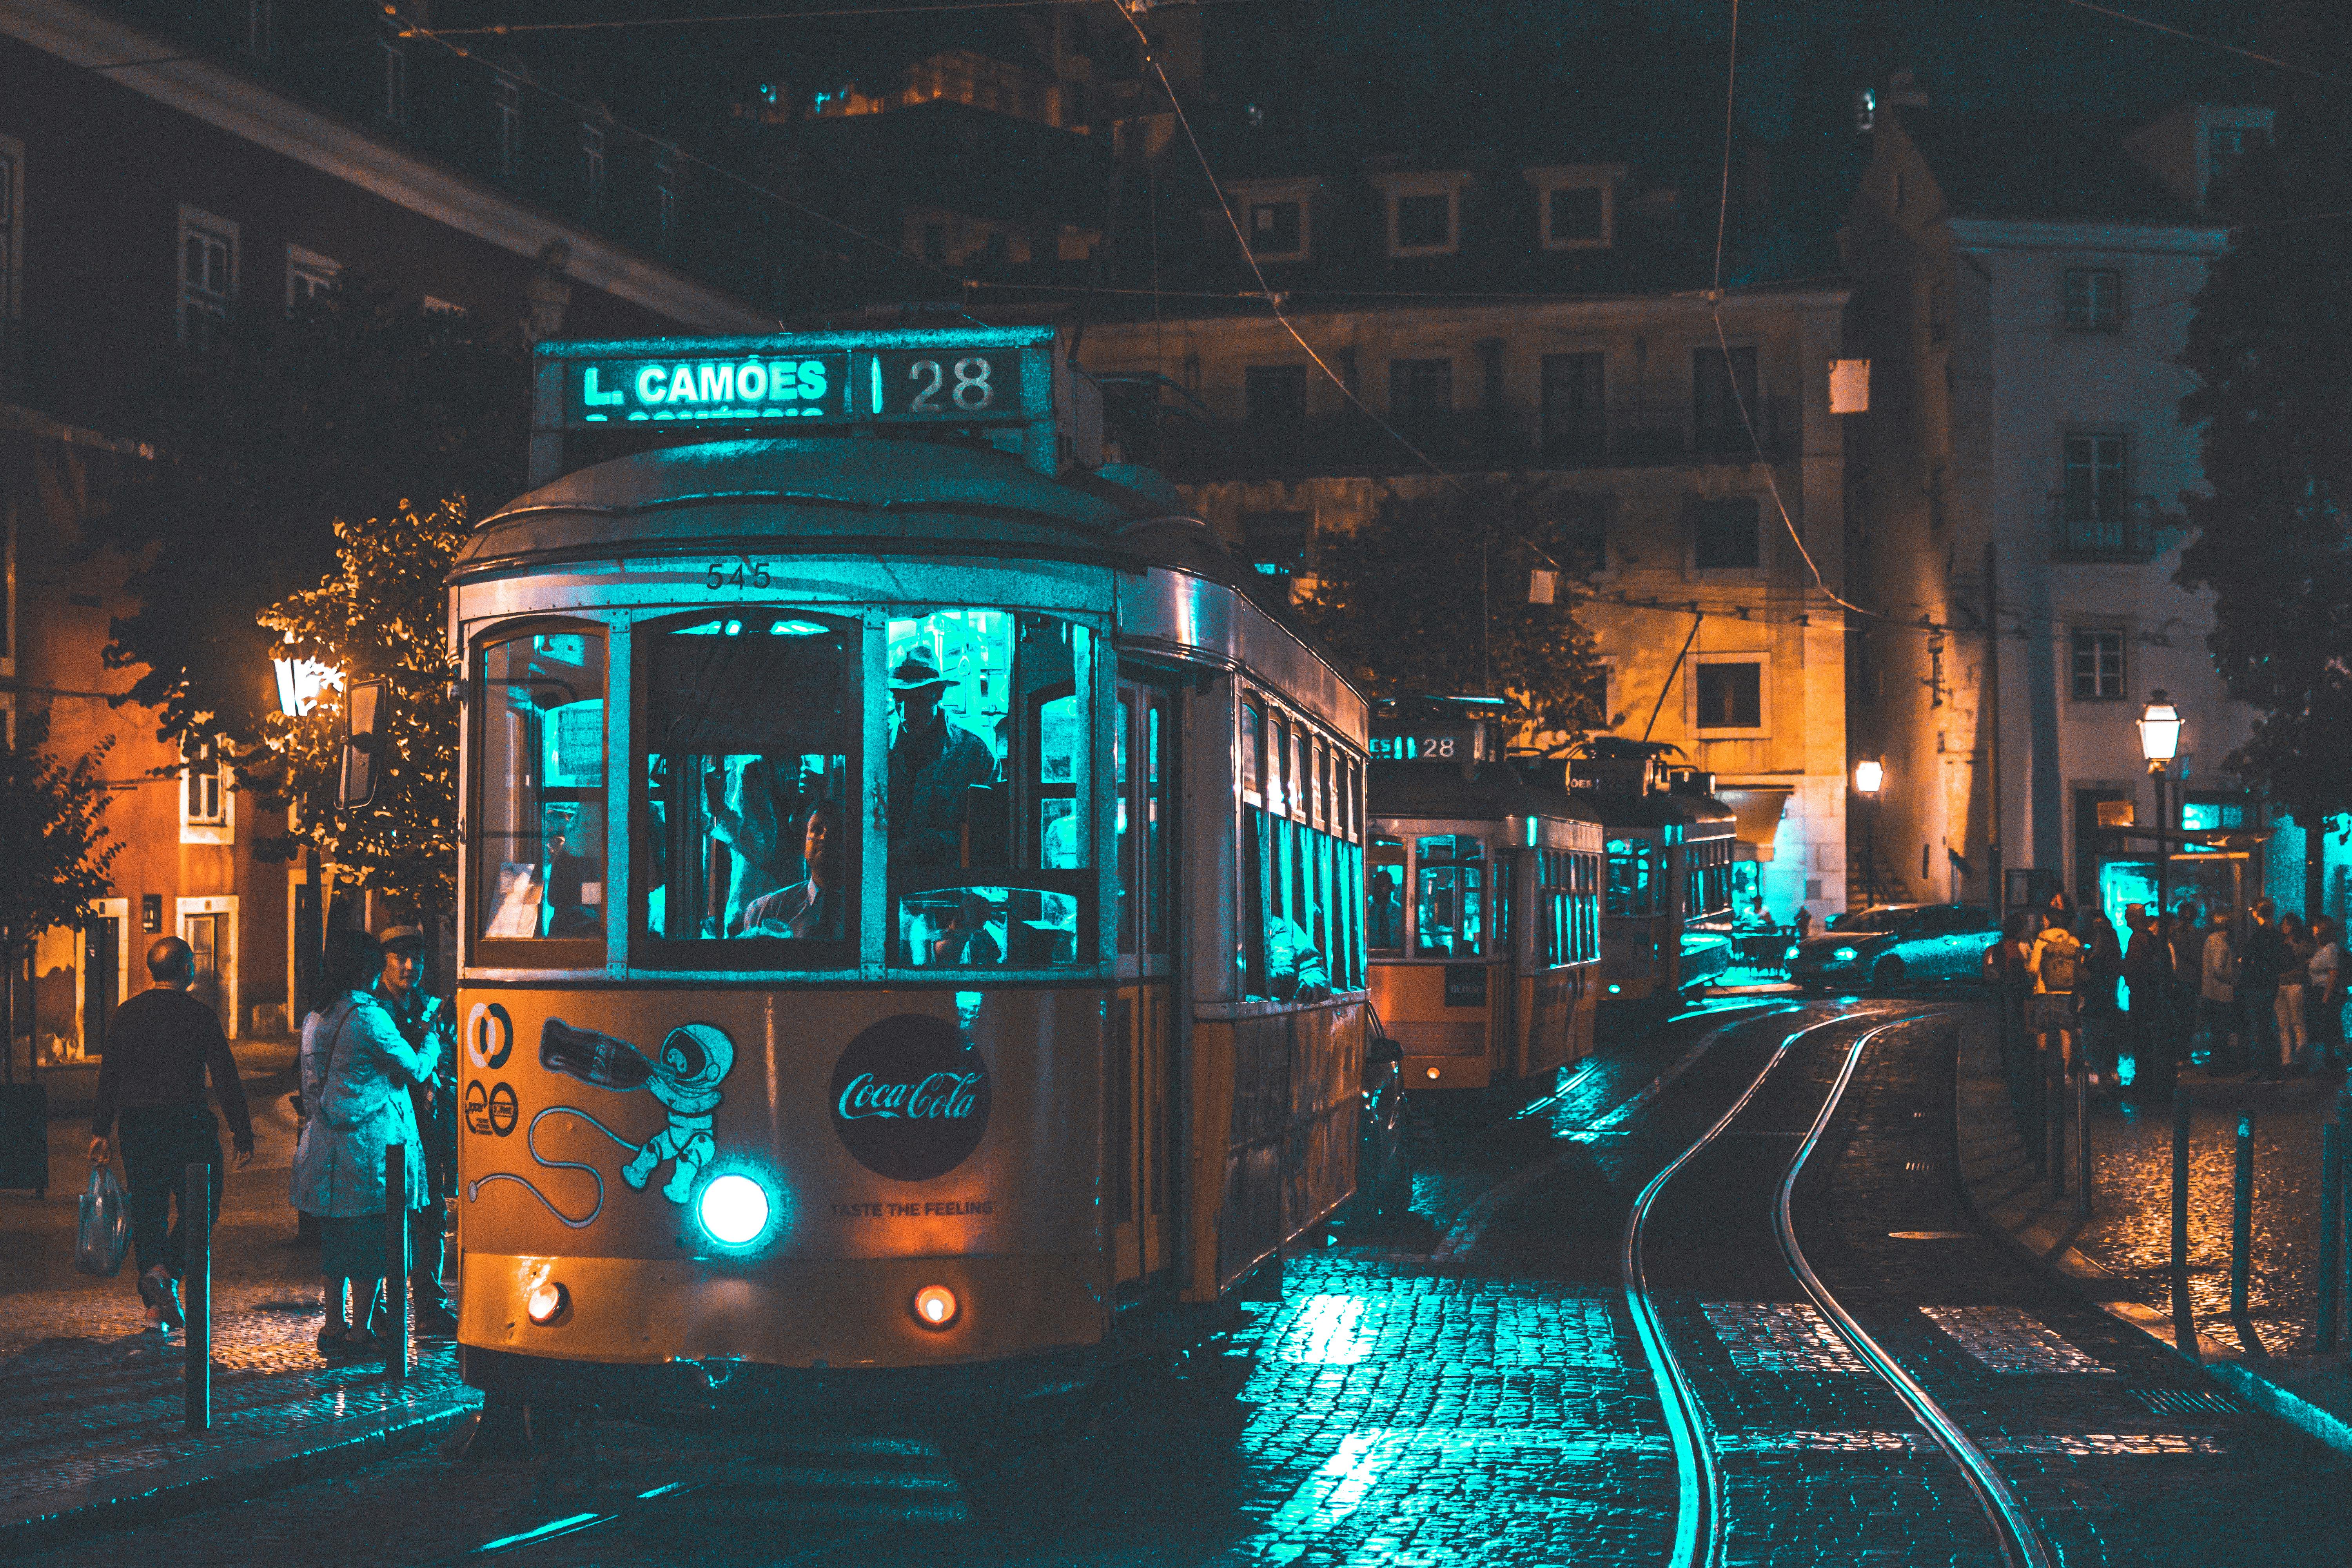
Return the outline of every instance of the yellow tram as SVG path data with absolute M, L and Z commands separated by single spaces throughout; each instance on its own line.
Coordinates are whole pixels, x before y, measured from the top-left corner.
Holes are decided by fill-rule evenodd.
M 1373 723 L 1367 926 L 1371 954 L 1371 994 L 1381 1022 L 1402 1047 L 1407 1090 L 1476 1089 L 1549 1071 L 1592 1050 L 1599 989 L 1602 830 L 1592 811 L 1559 792 L 1526 784 L 1501 754 L 1498 705 L 1483 699 L 1450 699 L 1385 706 Z
M 464 689 L 459 1223 L 464 1376 L 499 1400 L 982 1398 L 1067 1383 L 1108 1360 L 1192 1334 L 1352 1192 L 1367 1019 L 1362 883 L 1366 704 L 1153 472 L 1101 461 L 1100 400 L 1047 328 L 538 344 L 530 492 L 483 521 L 452 576 L 448 634 Z
M 1730 807 L 1713 795 L 1713 774 L 1664 765 L 1670 744 L 1602 736 L 1582 744 L 1566 766 L 1569 789 L 1605 826 L 1606 866 L 1601 919 L 1602 1002 L 1610 1007 L 1661 1006 L 1721 975 L 1731 958 L 1732 868 L 1738 851 L 1736 817 Z

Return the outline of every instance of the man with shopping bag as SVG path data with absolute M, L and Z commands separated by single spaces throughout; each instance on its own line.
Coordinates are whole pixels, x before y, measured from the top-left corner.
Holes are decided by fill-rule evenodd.
M 217 1121 L 204 1100 L 206 1073 L 233 1132 L 236 1169 L 245 1170 L 254 1156 L 254 1135 L 243 1087 L 225 1035 L 212 1010 L 188 994 L 194 978 L 194 954 L 187 942 L 167 936 L 150 946 L 146 961 L 154 986 L 121 1005 L 110 1026 L 97 1091 L 89 1156 L 93 1165 L 108 1163 L 119 1119 L 140 1287 L 151 1326 L 174 1330 L 183 1321 L 177 1286 L 185 1253 L 184 1171 L 190 1163 L 205 1163 L 210 1171 L 209 1212 L 199 1221 L 209 1228 L 217 1218 L 224 1174 Z M 174 1205 L 183 1210 L 165 1231 Z

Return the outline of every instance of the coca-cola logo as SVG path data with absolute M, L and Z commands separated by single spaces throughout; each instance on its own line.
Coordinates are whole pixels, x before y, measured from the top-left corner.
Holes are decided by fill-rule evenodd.
M 992 1100 L 988 1075 L 981 1056 L 950 1021 L 929 1015 L 900 1014 L 871 1025 L 850 1041 L 837 1062 L 831 1087 L 833 1124 L 843 1144 L 865 1167 L 891 1179 L 907 1182 L 927 1181 L 954 1169 L 974 1152 L 985 1130 Z

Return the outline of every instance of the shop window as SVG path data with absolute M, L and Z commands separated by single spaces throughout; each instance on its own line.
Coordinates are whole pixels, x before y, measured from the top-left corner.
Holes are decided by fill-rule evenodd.
M 511 637 L 490 645 L 478 655 L 481 710 L 478 886 L 479 935 L 487 941 L 578 940 L 601 944 L 604 932 L 605 833 L 604 768 L 605 641 L 601 631 L 555 631 Z

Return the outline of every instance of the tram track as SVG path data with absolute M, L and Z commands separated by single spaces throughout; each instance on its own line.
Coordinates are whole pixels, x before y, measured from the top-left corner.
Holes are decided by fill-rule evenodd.
M 1864 1026 L 1844 1050 L 1843 1061 L 1772 1189 L 1769 1216 L 1781 1259 L 1832 1332 L 1912 1414 L 1964 1479 L 1984 1514 L 2005 1568 L 2050 1568 L 2054 1559 L 2042 1534 L 1984 1451 L 1915 1377 L 1865 1329 L 1813 1269 L 1797 1236 L 1793 1209 L 1798 1183 L 1819 1149 L 1871 1044 L 1883 1036 L 1935 1016 L 1923 1014 L 1870 1023 L 1845 1015 L 1805 1026 L 1785 1035 L 1733 1103 L 1699 1135 L 1652 1174 L 1628 1211 L 1621 1255 L 1621 1279 L 1634 1326 L 1652 1372 L 1676 1462 L 1676 1521 L 1669 1561 L 1675 1568 L 1718 1568 L 1724 1560 L 1730 1520 L 1718 1439 L 1692 1370 L 1675 1350 L 1650 1284 L 1643 1253 L 1651 1217 L 1673 1179 L 1728 1132 L 1802 1039 L 1843 1026 Z

